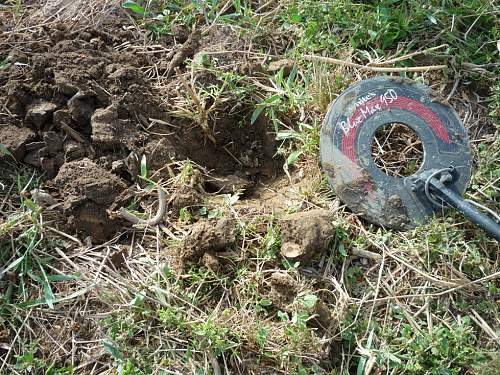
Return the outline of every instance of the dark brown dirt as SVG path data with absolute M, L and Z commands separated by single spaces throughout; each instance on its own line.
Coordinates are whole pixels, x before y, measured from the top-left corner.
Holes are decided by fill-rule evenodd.
M 186 30 L 179 30 L 179 37 L 163 41 L 173 52 L 169 54 L 139 54 L 116 50 L 124 43 L 134 43 L 135 35 L 115 23 L 99 29 L 88 28 L 74 32 L 70 24 L 60 23 L 36 29 L 33 33 L 12 35 L 4 44 L 0 38 L 0 56 L 9 56 L 10 66 L 0 70 L 0 108 L 7 108 L 0 112 L 0 140 L 14 155 L 16 159 L 41 170 L 54 197 L 61 197 L 70 228 L 94 236 L 93 241 L 102 241 L 116 233 L 119 226 L 107 216 L 106 210 L 120 192 L 136 180 L 138 168 L 130 163 L 129 154 L 146 155 L 148 173 L 158 179 L 166 179 L 166 166 L 174 161 L 190 159 L 213 174 L 201 188 L 186 187 L 189 191 L 178 190 L 169 200 L 176 209 L 196 204 L 202 200 L 205 190 L 211 193 L 232 193 L 239 190 L 250 190 L 256 181 L 272 177 L 281 169 L 282 161 L 274 159 L 275 143 L 266 123 L 260 123 L 249 126 L 248 111 L 241 108 L 236 112 L 229 110 L 239 105 L 236 98 L 218 108 L 209 126 L 213 130 L 216 143 L 207 141 L 205 134 L 198 124 L 170 113 L 174 104 L 163 100 L 165 93 L 153 88 L 143 73 L 145 67 L 157 65 L 161 74 L 170 73 L 172 86 L 182 90 L 173 68 L 184 69 L 185 58 L 193 58 L 198 51 L 206 50 L 212 40 L 200 37 L 199 31 L 186 34 Z M 210 75 L 200 78 L 199 83 L 214 84 L 217 78 Z M 167 45 L 175 40 L 183 41 L 183 45 Z
M 306 265 L 314 256 L 328 250 L 328 246 L 334 232 L 334 228 L 332 224 L 332 215 L 329 211 L 320 209 L 296 213 L 285 216 L 280 221 L 282 236 L 282 242 L 281 253 L 286 257 L 296 261 L 300 261 L 302 266 Z
M 119 119 L 118 106 L 113 104 L 105 108 L 96 109 L 91 117 L 92 143 L 104 150 L 110 150 L 123 148 L 132 150 L 136 148 L 143 142 L 146 137 L 131 123 L 130 119 Z
M 177 131 L 178 139 L 182 139 L 184 153 L 197 163 L 223 176 L 232 174 L 236 171 L 241 171 L 242 177 L 251 179 L 272 178 L 281 170 L 282 162 L 273 157 L 275 153 L 275 145 L 274 136 L 270 134 L 268 124 L 261 123 L 243 127 L 238 126 L 238 118 L 234 116 L 227 116 L 217 121 L 215 135 L 218 142 L 214 144 L 206 139 L 200 128 L 184 127 Z
M 171 76 L 175 68 L 179 67 L 188 57 L 192 57 L 200 45 L 201 34 L 198 30 L 194 30 L 183 44 L 183 45 L 178 48 L 174 48 L 170 54 L 171 58 L 163 63 L 168 63 L 166 70 L 166 77 Z M 159 69 L 163 68 L 162 64 Z
M 200 190 L 193 186 L 187 185 L 183 185 L 174 192 L 171 197 L 170 201 L 171 205 L 171 209 L 176 212 L 183 208 L 189 208 L 194 206 L 198 206 L 202 203 L 203 199 L 203 194 Z
M 14 158 L 19 161 L 23 159 L 26 153 L 26 145 L 31 141 L 35 139 L 35 133 L 29 129 L 25 128 L 18 128 L 14 126 L 6 126 L 1 128 L 0 137 L 0 144 L 7 148 L 11 153 Z M 2 150 L 0 150 L 0 158 L 4 156 Z
M 88 159 L 81 160 L 65 163 L 60 169 L 52 184 L 60 192 L 63 203 L 63 209 L 69 220 L 75 227 L 81 230 L 86 234 L 92 236 L 93 241 L 102 241 L 116 232 L 117 223 L 109 218 L 107 209 L 127 186 L 123 180 L 95 164 L 95 163 Z

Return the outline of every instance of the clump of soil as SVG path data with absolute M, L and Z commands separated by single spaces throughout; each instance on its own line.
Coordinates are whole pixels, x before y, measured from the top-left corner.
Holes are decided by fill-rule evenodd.
M 236 175 L 228 175 L 223 177 L 214 177 L 207 180 L 206 184 L 208 188 L 216 192 L 224 193 L 229 194 L 235 193 L 241 191 L 245 191 L 252 187 L 253 183 L 247 179 Z
M 65 163 L 60 169 L 57 175 L 53 181 L 53 185 L 62 193 L 63 205 L 64 213 L 68 216 L 69 222 L 92 237 L 96 241 L 101 241 L 105 239 L 116 231 L 117 222 L 112 221 L 107 213 L 107 209 L 127 186 L 123 180 L 95 164 L 95 163 L 88 159 Z
M 223 218 L 217 221 L 211 220 L 196 223 L 191 229 L 189 234 L 183 242 L 180 254 L 181 265 L 185 265 L 198 261 L 204 257 L 208 264 L 214 267 L 214 254 L 227 249 L 236 242 L 236 221 L 228 218 Z
M 134 149 L 143 142 L 146 136 L 142 133 L 132 124 L 127 115 L 122 120 L 119 116 L 119 109 L 117 105 L 113 104 L 107 107 L 95 110 L 91 117 L 92 140 L 93 144 L 103 149 L 107 149 L 111 150 L 122 147 L 130 150 Z
M 293 309 L 293 305 L 300 296 L 300 286 L 296 280 L 287 272 L 279 271 L 273 273 L 270 279 L 271 287 L 270 297 L 273 304 L 280 309 L 284 311 L 291 312 Z M 334 319 L 330 310 L 324 301 L 318 298 L 311 309 L 314 318 L 308 324 L 326 330 L 333 324 Z
M 159 74 L 169 78 L 171 87 L 168 94 L 184 95 L 175 68 L 184 69 L 186 58 L 191 58 L 212 41 L 202 38 L 198 30 L 186 35 L 186 30 L 180 30 L 179 40 L 185 44 L 164 46 L 172 53 L 154 54 L 142 54 L 120 51 L 123 45 L 133 43 L 134 34 L 113 23 L 106 25 L 107 32 L 90 27 L 74 32 L 70 24 L 60 23 L 38 28 L 31 34 L 12 34 L 10 42 L 13 47 L 7 52 L 10 65 L 0 71 L 0 107 L 8 109 L 0 114 L 0 143 L 6 146 L 16 159 L 41 170 L 55 197 L 63 197 L 65 213 L 73 229 L 93 236 L 95 241 L 102 241 L 115 233 L 118 226 L 107 217 L 106 210 L 120 192 L 136 180 L 140 169 L 138 164 L 143 154 L 147 162 L 148 174 L 156 179 L 166 179 L 167 164 L 188 158 L 214 174 L 214 178 L 208 178 L 205 186 L 194 195 L 180 190 L 168 200 L 177 208 L 201 201 L 204 188 L 211 193 L 233 193 L 239 190 L 248 190 L 260 179 L 274 176 L 282 163 L 275 159 L 275 142 L 265 122 L 245 127 L 246 112 L 240 109 L 236 114 L 228 110 L 239 103 L 226 101 L 216 111 L 209 126 L 213 131 L 214 141 L 208 141 L 202 127 L 196 122 L 172 113 L 173 103 L 161 99 L 172 97 L 153 87 L 144 73 L 144 67 L 157 66 Z M 204 77 L 200 82 L 214 83 L 215 77 Z M 198 257 L 186 255 L 186 261 Z
M 289 274 L 285 272 L 274 272 L 272 275 L 270 280 L 271 284 L 271 299 L 274 305 L 281 309 L 286 309 L 289 304 L 293 303 L 297 293 L 299 290 L 299 286 L 296 280 Z
M 26 145 L 30 142 L 35 139 L 35 133 L 29 129 L 25 128 L 20 128 L 13 126 L 6 126 L 1 128 L 0 137 L 0 144 L 4 146 L 12 155 L 18 161 L 23 159 L 26 153 Z M 0 149 L 0 157 L 6 156 L 2 153 L 5 151 Z
M 287 215 L 280 220 L 282 239 L 281 253 L 286 257 L 296 261 L 300 261 L 302 265 L 306 264 L 317 254 L 324 252 L 328 250 L 328 245 L 334 233 L 334 228 L 332 224 L 332 214 L 326 210 L 317 209 L 317 210 L 306 211 Z

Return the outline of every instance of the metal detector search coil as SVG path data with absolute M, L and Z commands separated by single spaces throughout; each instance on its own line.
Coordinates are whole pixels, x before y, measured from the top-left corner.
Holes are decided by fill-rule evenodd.
M 340 95 L 330 107 L 322 126 L 320 145 L 321 164 L 331 185 L 344 203 L 353 211 L 371 222 L 387 228 L 407 230 L 425 222 L 430 216 L 443 211 L 443 206 L 452 205 L 448 199 L 443 198 L 433 182 L 439 180 L 446 184 L 447 193 L 461 197 L 470 182 L 472 160 L 467 132 L 455 111 L 449 106 L 433 100 L 427 86 L 408 79 L 384 76 L 364 80 L 352 86 Z M 387 175 L 374 162 L 371 154 L 373 138 L 378 128 L 390 123 L 401 123 L 412 129 L 422 141 L 424 156 L 420 169 L 411 176 L 402 178 Z M 500 237 L 500 227 L 494 221 L 491 230 L 497 230 Z

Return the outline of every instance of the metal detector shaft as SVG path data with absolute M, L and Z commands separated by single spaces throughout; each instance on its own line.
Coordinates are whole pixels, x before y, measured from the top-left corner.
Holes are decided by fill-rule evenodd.
M 481 228 L 488 233 L 498 241 L 500 241 L 500 225 L 489 217 L 481 213 L 471 204 L 466 201 L 452 190 L 447 187 L 439 180 L 435 178 L 430 178 L 429 185 L 431 186 L 433 193 L 437 194 L 441 199 L 460 212 Z

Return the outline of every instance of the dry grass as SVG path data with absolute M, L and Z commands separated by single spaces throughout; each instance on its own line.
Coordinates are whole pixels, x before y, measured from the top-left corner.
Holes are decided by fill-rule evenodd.
M 101 1 L 91 0 L 47 0 L 40 3 L 39 9 L 31 14 L 31 17 L 45 22 L 76 21 L 81 25 L 86 24 L 96 26 L 104 22 L 109 22 L 110 18 L 119 14 L 123 14 L 120 6 L 122 2 L 118 0 L 105 0 Z
M 393 176 L 403 177 L 413 175 L 420 167 L 424 158 L 424 152 L 422 142 L 414 131 L 405 125 L 404 124 L 389 124 L 378 129 L 373 140 L 372 149 L 372 156 L 375 164 L 387 174 Z

